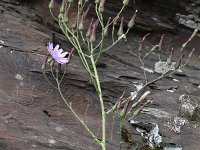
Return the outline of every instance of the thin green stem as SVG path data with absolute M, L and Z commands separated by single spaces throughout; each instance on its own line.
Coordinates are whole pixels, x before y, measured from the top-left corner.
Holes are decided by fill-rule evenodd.
M 94 70 L 95 78 L 97 86 L 98 92 L 97 90 L 99 98 L 101 107 L 102 119 L 102 140 L 101 147 L 102 145 L 102 150 L 106 150 L 106 115 L 104 103 L 103 98 L 103 96 L 100 83 L 99 77 L 96 66 L 95 62 L 94 57 L 91 57 L 91 60 L 92 66 Z
M 58 80 L 55 81 L 57 81 L 58 91 L 60 95 L 64 102 L 73 114 L 83 126 L 86 130 L 91 136 L 93 138 L 95 142 L 101 145 L 101 142 L 94 134 L 88 127 L 84 122 L 76 113 L 72 107 L 67 101 L 63 95 L 61 91 L 60 84 Z

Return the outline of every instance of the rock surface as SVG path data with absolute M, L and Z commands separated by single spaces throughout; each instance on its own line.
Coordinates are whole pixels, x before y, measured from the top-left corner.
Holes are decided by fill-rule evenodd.
M 82 128 L 80 124 L 65 106 L 56 90 L 51 88 L 44 78 L 40 69 L 47 53 L 45 44 L 52 39 L 52 33 L 56 34 L 57 41 L 66 49 L 71 49 L 70 45 L 60 31 L 58 27 L 49 14 L 46 2 L 36 1 L 28 3 L 24 3 L 13 0 L 2 0 L 0 3 L 0 64 L 0 150 L 48 150 L 52 149 L 59 150 L 63 149 L 70 150 L 93 150 L 100 149 Z M 188 54 L 193 46 L 196 48 L 195 56 L 182 72 L 154 83 L 147 88 L 153 90 L 148 98 L 155 102 L 146 108 L 134 119 L 145 122 L 150 122 L 158 124 L 163 140 L 168 143 L 175 143 L 180 146 L 185 150 L 198 150 L 200 146 L 198 139 L 200 138 L 199 116 L 200 94 L 200 68 L 198 56 L 200 53 L 199 37 L 196 37 L 189 45 L 186 50 Z M 98 69 L 100 74 L 107 108 L 117 101 L 120 95 L 125 91 L 128 97 L 130 92 L 135 90 L 134 82 L 143 82 L 143 73 L 140 67 L 140 63 L 131 55 L 122 42 L 104 54 L 100 60 Z M 62 86 L 62 90 L 66 98 L 70 101 L 77 112 L 87 123 L 95 133 L 100 137 L 100 112 L 99 103 L 88 77 L 77 56 L 75 54 L 69 67 Z M 167 58 L 168 54 L 168 50 L 172 45 L 178 51 L 181 45 L 190 36 L 191 32 L 182 28 L 177 35 L 170 34 L 166 34 L 162 59 Z M 118 120 L 109 115 L 108 128 L 108 150 L 119 149 L 119 145 L 120 139 L 117 133 L 118 129 L 117 125 Z M 138 48 L 138 42 L 142 37 L 144 33 L 138 34 L 130 32 L 128 39 L 131 46 L 134 50 Z M 142 139 L 132 126 L 127 123 L 127 129 L 131 136 L 134 143 L 138 143 L 140 148 L 142 145 Z M 161 35 L 157 33 L 152 33 L 145 43 L 145 49 L 147 50 L 151 48 L 153 44 L 158 43 Z M 145 62 L 147 68 L 154 70 L 154 65 L 158 60 L 155 54 Z M 155 78 L 159 74 L 146 72 L 149 78 Z M 123 149 L 127 149 L 128 144 L 124 144 Z M 179 54 L 177 52 L 175 56 L 177 58 Z M 105 44 L 109 45 L 109 41 Z M 184 106 L 191 106 L 189 108 Z

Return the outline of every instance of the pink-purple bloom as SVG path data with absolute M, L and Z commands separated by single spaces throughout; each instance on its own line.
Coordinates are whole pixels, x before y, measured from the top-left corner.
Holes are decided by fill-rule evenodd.
M 59 49 L 60 46 L 58 44 L 54 47 L 53 48 L 53 43 L 48 42 L 50 43 L 47 44 L 47 48 L 51 56 L 52 56 L 54 60 L 61 64 L 65 64 L 65 63 L 69 62 L 69 53 L 67 52 L 63 52 L 63 49 Z

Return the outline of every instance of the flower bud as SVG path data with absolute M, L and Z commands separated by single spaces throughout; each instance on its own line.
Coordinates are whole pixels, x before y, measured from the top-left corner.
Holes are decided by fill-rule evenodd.
M 101 14 L 104 10 L 104 6 L 105 0 L 100 0 L 99 8 L 99 12 L 101 12 Z
M 121 36 L 123 33 L 123 25 L 124 17 L 122 17 L 121 20 L 120 27 L 117 33 L 118 36 Z
M 104 32 L 103 30 L 104 33 L 105 38 L 108 34 L 108 29 L 110 22 L 111 18 L 110 16 L 105 27 Z
M 66 0 L 62 0 L 62 3 L 60 9 L 60 13 L 62 13 L 62 15 L 65 11 Z
M 98 25 L 99 21 L 98 20 L 98 18 L 92 26 L 93 27 L 91 33 L 90 37 L 90 41 L 91 43 L 95 41 L 96 39 L 96 29 Z
M 90 42 L 93 43 L 96 39 L 96 30 L 93 26 L 93 28 L 91 32 L 90 38 Z
M 143 48 L 145 39 L 147 39 L 145 38 L 151 34 L 149 33 L 145 35 L 140 42 L 139 48 L 138 51 L 141 52 Z M 157 47 L 157 45 L 156 47 L 155 45 L 155 50 Z M 159 44 L 158 46 L 159 47 Z
M 186 54 L 185 53 L 181 55 L 177 61 L 174 67 L 176 69 L 178 69 L 180 66 L 183 58 Z
M 174 50 L 172 46 L 169 57 L 167 60 L 167 64 L 170 65 L 171 65 L 172 61 L 173 54 Z
M 50 63 L 50 66 L 53 67 L 54 66 L 54 62 L 56 61 L 52 60 Z
M 123 5 L 128 5 L 129 1 L 130 0 L 123 0 Z
M 56 73 L 60 73 L 61 71 L 61 64 L 59 63 L 56 69 Z
M 67 3 L 72 3 L 74 1 L 72 0 L 67 0 Z
M 77 29 L 80 31 L 82 31 L 84 29 L 83 20 L 84 15 L 80 15 L 82 16 L 80 17 Z
M 100 0 L 100 2 L 99 6 L 102 7 L 104 6 L 105 2 L 105 0 Z
M 63 15 L 61 13 L 58 15 L 58 19 L 62 19 Z
M 78 5 L 82 5 L 83 4 L 83 0 L 79 0 L 78 3 Z
M 98 4 L 99 2 L 99 0 L 95 0 L 95 4 Z
M 161 37 L 159 44 L 158 51 L 161 52 L 162 46 L 164 35 L 164 33 Z
M 49 4 L 49 9 L 55 8 L 54 7 L 54 0 L 51 0 Z
M 69 21 L 68 15 L 65 11 L 64 17 L 63 20 L 64 18 L 64 23 L 68 23 Z
M 196 49 L 193 48 L 188 57 L 191 58 L 193 54 Z
M 128 24 L 128 28 L 133 28 L 134 25 L 137 12 L 137 10 L 136 10 L 133 16 L 129 22 Z
M 51 57 L 47 59 L 47 63 L 50 64 L 52 62 L 53 58 Z
M 86 17 L 92 4 L 90 4 L 84 13 L 84 19 Z
M 86 37 L 90 37 L 92 28 L 93 21 L 93 17 L 88 28 L 86 35 Z
M 43 72 L 45 70 L 47 61 L 48 61 L 48 57 L 46 57 L 44 62 L 41 68 Z

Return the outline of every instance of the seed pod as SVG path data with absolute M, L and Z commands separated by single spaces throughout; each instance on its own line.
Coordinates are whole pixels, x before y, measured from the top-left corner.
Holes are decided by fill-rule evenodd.
M 49 9 L 55 8 L 54 7 L 54 0 L 51 0 L 49 4 Z
M 133 16 L 129 22 L 128 24 L 128 28 L 133 28 L 134 25 L 137 12 L 137 10 L 136 10 Z

